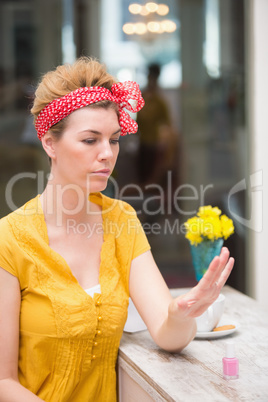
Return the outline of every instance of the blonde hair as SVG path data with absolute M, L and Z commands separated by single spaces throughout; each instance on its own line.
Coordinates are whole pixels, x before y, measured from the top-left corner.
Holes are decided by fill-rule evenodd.
M 56 69 L 45 74 L 39 84 L 35 93 L 35 97 L 31 111 L 35 122 L 42 109 L 53 100 L 61 97 L 81 87 L 85 87 L 98 86 L 106 88 L 110 90 L 112 86 L 116 81 L 106 70 L 105 66 L 93 58 L 85 57 L 81 57 L 72 65 L 68 64 L 60 65 Z M 60 134 L 63 130 L 66 124 L 67 117 L 49 129 L 55 134 Z M 118 111 L 117 105 L 109 101 L 102 101 L 95 104 L 92 104 L 87 107 L 102 107 L 106 108 L 111 107 Z

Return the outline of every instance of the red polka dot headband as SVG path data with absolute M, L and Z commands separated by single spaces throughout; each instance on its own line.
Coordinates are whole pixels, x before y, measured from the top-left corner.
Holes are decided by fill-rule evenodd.
M 138 84 L 133 81 L 128 81 L 121 83 L 116 83 L 112 85 L 111 90 L 101 87 L 83 87 L 78 89 L 52 101 L 43 109 L 41 111 L 36 120 L 35 125 L 38 137 L 40 140 L 47 131 L 54 125 L 74 111 L 90 104 L 104 100 L 108 100 L 117 103 L 119 107 L 119 122 L 121 129 L 121 135 L 125 135 L 128 133 L 136 133 L 138 128 L 137 124 L 124 109 L 126 109 L 134 113 L 142 109 L 144 105 L 144 101 Z M 130 102 L 132 99 L 132 105 Z

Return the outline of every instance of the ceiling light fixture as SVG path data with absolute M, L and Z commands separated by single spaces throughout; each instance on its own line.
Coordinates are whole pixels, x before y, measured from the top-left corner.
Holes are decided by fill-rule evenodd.
M 141 12 L 142 8 L 143 7 L 139 4 L 135 3 L 131 4 L 129 6 L 129 12 L 133 14 L 139 14 Z
M 123 32 L 128 35 L 143 35 L 147 33 L 152 34 L 173 33 L 177 28 L 176 23 L 169 19 L 161 20 L 161 16 L 162 17 L 166 16 L 169 12 L 169 7 L 165 4 L 158 4 L 154 2 L 148 2 L 144 5 L 137 3 L 133 3 L 129 5 L 129 12 L 134 15 L 143 17 L 140 21 L 134 22 L 129 22 L 123 25 Z M 153 13 L 155 16 L 155 20 L 153 20 Z
M 165 4 L 158 4 L 154 2 L 147 2 L 144 6 L 140 4 L 136 3 L 134 3 L 130 4 L 128 9 L 130 13 L 136 15 L 138 14 L 143 15 L 147 15 L 151 13 L 156 13 L 161 16 L 166 16 L 169 12 L 169 7 Z
M 153 2 L 147 2 L 145 6 L 147 10 L 151 13 L 153 13 L 157 12 L 158 8 L 158 4 L 157 4 Z
M 163 4 L 159 4 L 158 6 L 157 13 L 158 15 L 163 16 L 167 15 L 169 12 L 169 7 L 167 5 Z

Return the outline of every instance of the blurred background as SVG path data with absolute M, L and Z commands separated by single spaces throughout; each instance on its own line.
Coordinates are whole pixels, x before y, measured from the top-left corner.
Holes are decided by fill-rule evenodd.
M 107 193 L 125 199 L 135 207 L 147 233 L 155 258 L 164 277 L 170 287 L 193 286 L 196 282 L 192 265 L 189 245 L 182 230 L 182 223 L 197 212 L 199 205 L 209 204 L 216 206 L 234 220 L 236 231 L 226 242 L 236 260 L 236 267 L 228 283 L 242 292 L 253 293 L 251 281 L 253 276 L 252 260 L 249 256 L 250 228 L 240 222 L 249 217 L 250 204 L 249 195 L 243 186 L 230 197 L 230 192 L 238 182 L 249 180 L 251 143 L 250 121 L 247 117 L 249 101 L 249 70 L 248 53 L 250 24 L 249 13 L 251 3 L 245 0 L 165 0 L 156 2 L 121 0 L 0 0 L 0 218 L 43 190 L 49 168 L 48 161 L 37 139 L 29 111 L 36 84 L 42 74 L 62 63 L 71 63 L 81 55 L 96 57 L 107 66 L 109 72 L 121 81 L 134 80 L 138 82 L 146 100 L 146 109 L 138 116 L 139 134 L 121 138 L 119 159 Z M 8 195 L 12 186 L 12 198 Z M 142 198 L 138 190 L 142 188 Z

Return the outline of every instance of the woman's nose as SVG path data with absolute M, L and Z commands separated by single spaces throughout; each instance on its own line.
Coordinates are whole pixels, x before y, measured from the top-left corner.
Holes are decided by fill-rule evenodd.
M 110 142 L 106 142 L 101 144 L 101 148 L 99 154 L 99 159 L 102 160 L 108 160 L 112 158 L 113 156 L 113 154 Z

